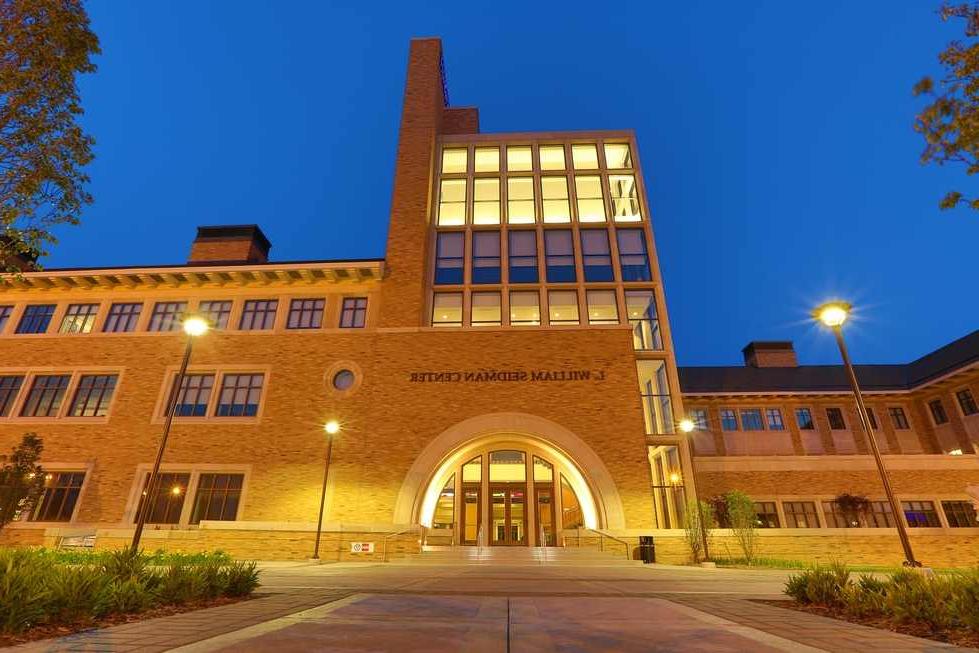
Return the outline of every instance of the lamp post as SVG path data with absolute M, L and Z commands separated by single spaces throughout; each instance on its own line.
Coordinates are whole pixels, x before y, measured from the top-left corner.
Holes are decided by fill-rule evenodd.
M 325 460 L 324 472 L 319 509 L 316 535 L 313 555 L 312 559 L 319 560 L 319 552 L 326 493 L 332 450 L 332 446 L 333 436 L 337 434 L 340 430 L 340 424 L 335 420 L 330 420 L 324 426 L 324 430 L 327 435 L 327 448 Z
M 908 534 L 901 516 L 902 511 L 894 495 L 888 474 L 879 450 L 854 369 L 849 356 L 842 332 L 842 326 L 848 317 L 852 307 L 847 302 L 831 302 L 818 307 L 812 314 L 820 322 L 832 330 L 839 348 L 849 382 L 851 386 L 857 405 L 859 417 L 863 428 L 868 437 L 869 444 L 888 500 L 890 504 L 905 556 L 904 566 L 919 568 L 922 564 L 915 559 Z
M 197 316 L 189 316 L 182 323 L 183 330 L 188 337 L 181 366 L 175 379 L 174 387 L 168 402 L 163 432 L 154 464 L 146 486 L 146 493 L 138 512 L 136 525 L 131 546 L 133 553 L 138 552 L 141 537 L 154 493 L 159 480 L 159 471 L 176 408 L 180 391 L 184 380 L 191 355 L 194 338 L 204 335 L 209 329 L 208 323 L 204 318 Z

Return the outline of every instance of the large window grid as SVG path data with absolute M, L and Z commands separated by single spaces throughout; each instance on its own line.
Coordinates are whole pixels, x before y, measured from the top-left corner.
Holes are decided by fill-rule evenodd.
M 264 379 L 264 374 L 226 374 L 223 376 L 221 391 L 216 411 L 216 417 L 252 417 L 257 415 Z
M 207 320 L 212 329 L 223 330 L 227 328 L 232 308 L 232 301 L 223 300 L 221 301 L 202 301 L 199 306 L 198 312 L 203 318 Z
M 226 371 L 221 373 L 213 372 L 200 372 L 186 374 L 177 393 L 174 411 L 175 417 L 217 418 L 238 417 L 252 418 L 257 416 L 264 388 L 265 373 L 251 371 L 247 372 Z M 162 407 L 163 417 L 174 398 L 173 392 L 177 387 L 175 378 L 165 403 Z M 221 389 L 215 392 L 216 387 Z
M 80 379 L 69 412 L 70 417 L 102 417 L 108 414 L 108 410 L 117 384 L 118 375 L 82 375 Z
M 93 330 L 97 315 L 100 305 L 96 303 L 91 304 L 70 304 L 67 309 L 60 326 L 59 332 L 63 334 L 70 334 L 89 333 Z
M 471 280 L 472 284 L 499 284 L 501 279 L 500 266 L 500 233 L 496 231 L 477 231 L 472 234 Z
M 16 334 L 41 334 L 46 332 L 55 312 L 56 304 L 46 304 L 44 305 L 30 305 L 26 306 L 16 329 Z
M 57 417 L 71 378 L 71 375 L 37 375 L 34 379 L 29 392 L 20 413 L 21 417 Z
M 198 524 L 201 520 L 236 521 L 244 479 L 244 474 L 226 474 L 203 473 L 199 476 L 193 510 L 190 520 L 190 524 Z
M 626 290 L 625 295 L 625 302 L 627 315 L 633 331 L 633 341 L 634 349 L 639 351 L 662 350 L 663 346 L 655 301 L 655 295 L 653 290 Z
M 343 299 L 341 310 L 340 328 L 362 328 L 366 326 L 367 297 L 348 297 Z
M 103 329 L 104 333 L 112 333 L 135 332 L 141 312 L 142 307 L 142 303 L 113 303 L 110 307 Z
M 180 329 L 187 306 L 187 302 L 157 302 L 154 306 L 149 325 L 148 330 L 158 332 L 174 331 Z
M 144 476 L 143 488 L 138 505 L 132 520 L 137 520 L 144 503 L 148 500 L 149 505 L 146 517 L 146 523 L 155 524 L 179 524 L 182 511 L 190 480 L 190 473 L 158 473 L 152 487 L 149 487 L 150 473 Z
M 651 435 L 662 434 L 673 434 L 675 430 L 671 398 L 666 372 L 666 363 L 661 360 L 638 360 L 637 367 L 640 394 L 644 412 L 646 433 Z
M 278 301 L 274 299 L 265 299 L 261 300 L 245 300 L 239 324 L 239 330 L 270 330 L 274 328 L 278 304 Z
M 13 305 L 0 305 L 0 334 L 2 334 L 6 326 L 13 311 Z
M 215 374 L 184 374 L 176 400 L 174 412 L 175 417 L 202 417 L 206 416 L 215 378 Z M 164 408 L 166 412 L 173 400 L 172 392 Z M 173 385 L 176 386 L 176 378 Z
M 317 329 L 321 328 L 325 304 L 325 299 L 319 298 L 311 299 L 293 299 L 290 304 L 287 325 L 287 329 Z
M 73 515 L 85 477 L 85 472 L 51 472 L 46 475 L 43 491 L 34 509 L 29 517 L 29 521 L 42 522 L 70 522 Z
M 11 375 L 12 376 L 0 376 L 0 417 L 6 417 L 10 415 L 12 408 L 20 389 L 23 385 L 24 377 Z

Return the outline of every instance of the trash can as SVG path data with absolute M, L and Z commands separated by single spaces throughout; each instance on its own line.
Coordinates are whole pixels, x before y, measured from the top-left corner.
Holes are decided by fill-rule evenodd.
M 639 557 L 643 562 L 647 564 L 655 562 L 655 546 L 653 536 L 639 536 Z

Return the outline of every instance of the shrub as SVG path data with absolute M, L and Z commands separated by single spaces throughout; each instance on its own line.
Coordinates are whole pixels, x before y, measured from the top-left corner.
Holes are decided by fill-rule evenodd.
M 208 561 L 194 567 L 194 571 L 198 578 L 199 588 L 202 598 L 212 599 L 224 594 L 228 581 L 228 577 L 224 570 L 224 565 L 216 561 Z
M 255 562 L 244 562 L 239 561 L 233 563 L 224 569 L 227 576 L 227 580 L 225 588 L 225 595 L 232 597 L 237 597 L 246 596 L 252 593 L 259 585 L 259 572 Z
M 132 579 L 145 580 L 148 575 L 148 559 L 141 551 L 137 552 L 128 547 L 123 549 L 109 553 L 103 558 L 102 563 L 105 573 L 114 579 L 121 580 L 128 580 Z
M 952 604 L 954 581 L 942 576 L 927 578 L 922 574 L 907 570 L 902 570 L 893 575 L 891 583 L 887 590 L 886 603 L 888 613 L 897 621 L 902 623 L 915 622 L 922 622 L 937 628 L 946 628 L 952 623 L 952 615 L 949 608 Z
M 74 568 L 66 567 L 51 576 L 49 603 L 47 610 L 50 617 L 59 622 L 73 622 L 99 615 L 101 610 L 105 607 L 111 579 L 97 567 L 82 567 Z
M 732 490 L 725 494 L 725 498 L 727 518 L 746 561 L 750 565 L 754 557 L 757 535 L 756 531 L 758 520 L 753 501 L 746 493 L 736 490 Z
M 979 567 L 969 572 L 959 574 L 955 576 L 955 588 L 953 601 L 951 607 L 952 612 L 961 625 L 979 631 Z
M 156 595 L 160 603 L 179 605 L 198 597 L 201 593 L 199 575 L 195 574 L 193 569 L 187 565 L 180 563 L 173 563 L 167 567 L 160 577 L 156 587 Z
M 791 576 L 786 583 L 785 593 L 791 596 L 801 603 L 838 607 L 844 604 L 844 592 L 850 585 L 849 572 L 842 563 L 834 563 L 828 567 L 816 565 L 796 575 Z
M 29 550 L 6 550 L 0 550 L 0 631 L 11 633 L 18 633 L 44 620 L 49 594 L 49 581 L 53 571 L 49 562 L 31 555 Z
M 115 579 L 110 582 L 105 598 L 104 604 L 100 606 L 99 613 L 121 613 L 125 614 L 142 612 L 149 608 L 154 602 L 154 596 L 152 591 L 143 581 L 136 577 L 131 577 L 124 579 Z

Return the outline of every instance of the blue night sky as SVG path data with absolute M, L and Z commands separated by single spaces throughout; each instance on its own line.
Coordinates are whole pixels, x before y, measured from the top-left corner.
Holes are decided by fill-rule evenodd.
M 905 362 L 979 327 L 976 262 L 979 214 L 937 211 L 938 198 L 954 184 L 967 191 L 962 170 L 920 166 L 921 139 L 911 128 L 919 102 L 910 89 L 921 75 L 937 72 L 936 55 L 960 30 L 935 16 L 936 0 L 842 3 L 731 2 L 567 3 L 466 3 L 204 2 L 124 2 L 101 0 L 87 3 L 103 49 L 97 74 L 82 78 L 85 128 L 97 138 L 96 159 L 89 169 L 95 199 L 79 227 L 59 229 L 61 242 L 44 264 L 49 267 L 174 263 L 184 261 L 197 224 L 259 223 L 271 238 L 275 260 L 383 256 L 408 39 L 412 36 L 442 36 L 451 102 L 480 107 L 483 132 L 634 128 L 638 135 L 678 359 L 684 365 L 739 364 L 741 347 L 753 339 L 794 339 L 803 363 L 837 363 L 833 339 L 807 323 L 807 309 L 834 294 L 850 298 L 862 309 L 850 329 L 852 353 L 858 362 Z

